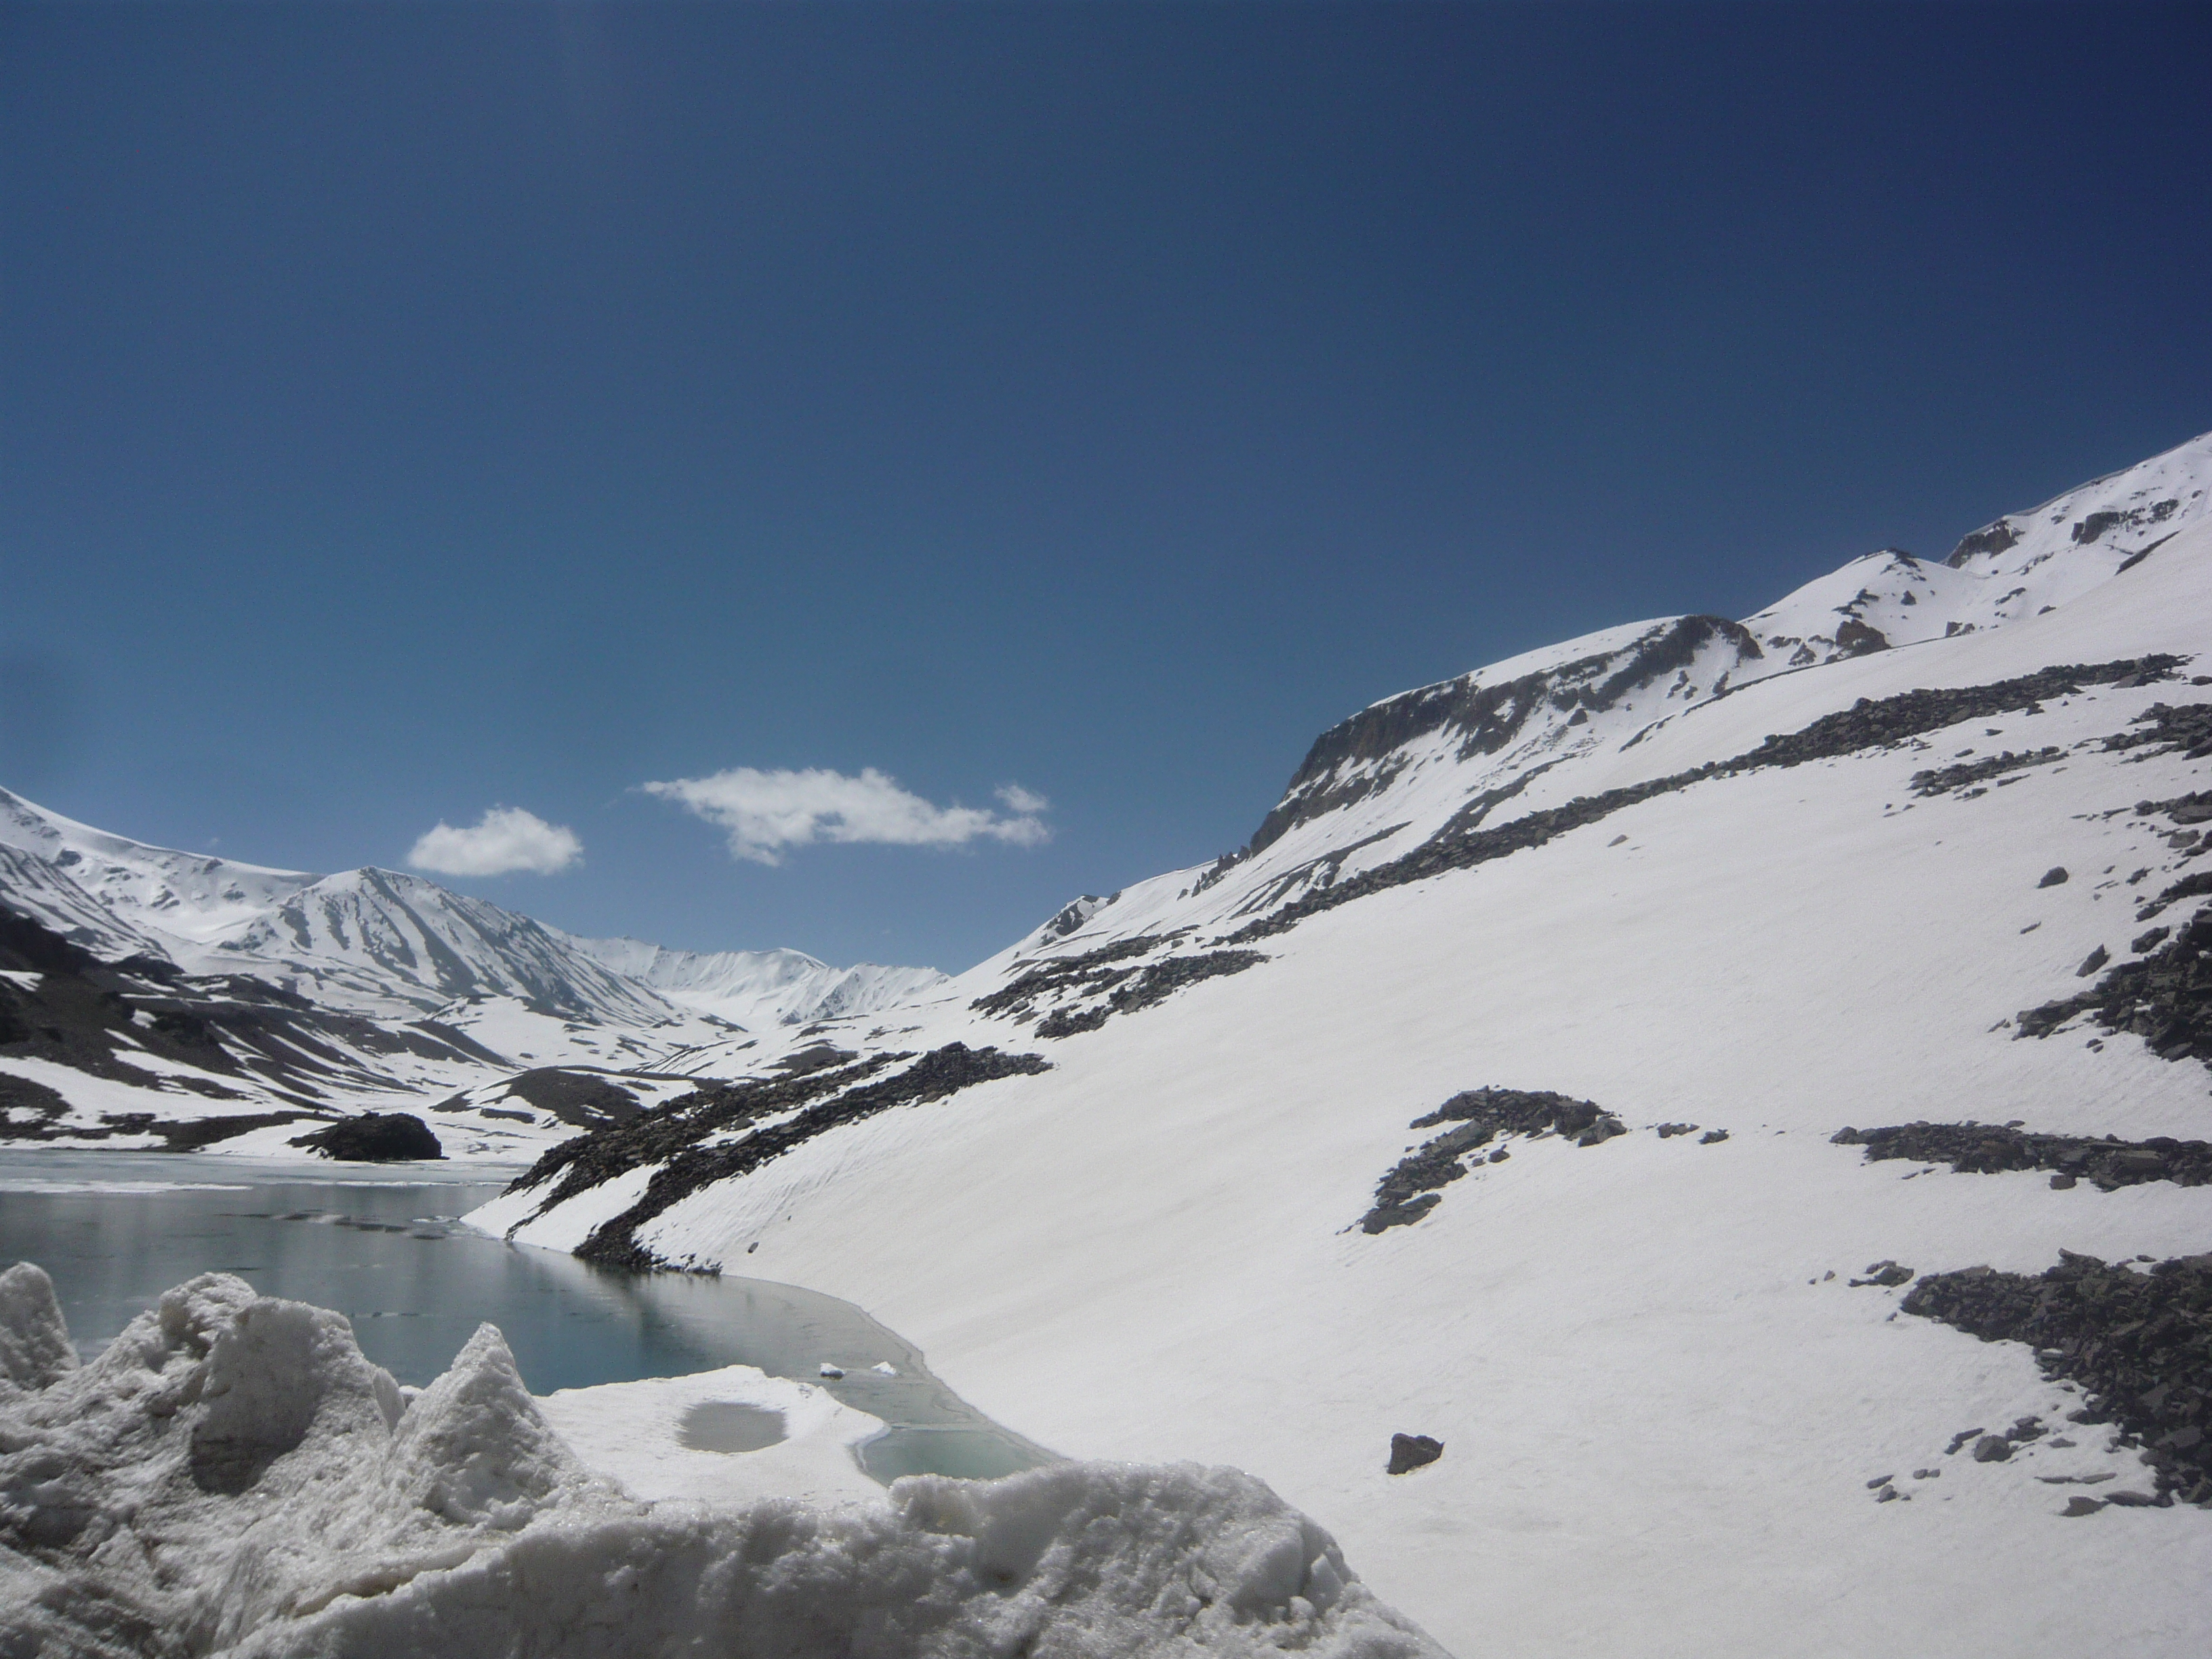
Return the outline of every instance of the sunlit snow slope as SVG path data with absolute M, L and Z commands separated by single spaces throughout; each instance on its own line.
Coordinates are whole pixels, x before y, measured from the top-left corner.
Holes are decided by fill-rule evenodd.
M 787 1037 L 797 1076 L 672 1110 L 653 1140 L 610 1129 L 562 1149 L 479 1223 L 600 1260 L 720 1266 L 845 1296 L 913 1336 L 962 1395 L 1024 1433 L 1079 1456 L 1194 1457 L 1249 1468 L 1337 1533 L 1376 1589 L 1461 1653 L 2194 1655 L 2212 1648 L 2212 1513 L 2189 1502 L 2201 1436 L 2126 1442 L 2128 1414 L 2184 1410 L 2191 1384 L 2070 1423 L 2093 1392 L 2018 1341 L 1989 1342 L 1901 1308 L 1932 1275 L 1980 1266 L 2039 1274 L 2070 1252 L 2162 1261 L 2212 1249 L 2212 1191 L 2176 1174 L 2212 1123 L 2192 975 L 2212 747 L 2212 444 L 2203 440 L 1984 532 L 1945 566 L 1878 556 L 1744 623 L 1696 617 L 1620 628 L 1380 702 L 1323 735 L 1243 854 L 1079 902 L 930 1005 Z M 1979 1174 L 2006 1152 L 1873 1161 L 1838 1132 L 1914 1122 L 2017 1124 L 2082 1162 Z M 1486 1086 L 1592 1102 L 1568 1133 L 1481 1123 Z M 2134 973 L 2165 988 L 2113 1025 L 2066 1001 Z M 1441 1459 L 1396 1477 L 1383 1468 L 1394 1431 L 1441 1440 Z

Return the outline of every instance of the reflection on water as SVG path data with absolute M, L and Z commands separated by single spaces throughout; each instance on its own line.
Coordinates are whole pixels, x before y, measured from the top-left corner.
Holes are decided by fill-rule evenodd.
M 234 1273 L 263 1293 L 335 1309 L 349 1316 L 364 1352 L 404 1382 L 424 1385 L 441 1371 L 481 1321 L 500 1326 L 533 1393 L 743 1364 L 811 1383 L 901 1430 L 958 1431 L 967 1438 L 923 1437 L 940 1452 L 863 1454 L 863 1466 L 879 1480 L 918 1472 L 958 1474 L 997 1456 L 996 1474 L 1052 1461 L 1051 1454 L 982 1417 L 930 1374 L 919 1351 L 854 1306 L 814 1291 L 757 1280 L 609 1273 L 560 1254 L 508 1244 L 461 1226 L 458 1218 L 495 1196 L 510 1172 L 434 1164 L 301 1168 L 299 1164 L 163 1153 L 0 1150 L 0 1264 L 33 1260 L 52 1276 L 81 1352 L 94 1354 L 163 1291 L 202 1271 Z M 825 1363 L 844 1368 L 842 1377 L 822 1376 Z M 878 1469 L 918 1457 L 927 1466 Z
M 1024 1456 L 1020 1448 L 1002 1433 L 988 1430 L 893 1426 L 863 1442 L 858 1449 L 860 1467 L 870 1477 L 884 1485 L 906 1475 L 933 1474 L 974 1480 L 994 1479 L 1038 1466 L 1036 1459 Z

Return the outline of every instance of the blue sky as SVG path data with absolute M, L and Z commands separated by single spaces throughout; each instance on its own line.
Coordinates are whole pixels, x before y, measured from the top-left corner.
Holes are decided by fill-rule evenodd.
M 424 833 L 508 807 L 570 832 L 582 851 L 558 871 L 450 879 L 575 931 L 964 967 L 1061 903 L 1241 845 L 1319 731 L 1373 698 L 1598 625 L 1691 610 L 1744 615 L 1853 555 L 1889 543 L 1938 556 L 1978 524 L 2212 428 L 2210 11 L 2201 6 L 785 5 L 38 6 L 0 14 L 0 782 L 106 829 L 293 868 L 403 864 Z M 942 844 L 837 842 L 836 825 Z

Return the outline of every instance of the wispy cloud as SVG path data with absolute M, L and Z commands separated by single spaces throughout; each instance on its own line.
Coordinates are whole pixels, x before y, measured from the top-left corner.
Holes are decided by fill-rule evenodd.
M 495 806 L 474 826 L 456 829 L 441 821 L 416 841 L 408 858 L 411 866 L 434 873 L 454 876 L 484 877 L 524 871 L 552 875 L 578 860 L 583 850 L 580 839 L 568 828 L 550 824 L 526 810 Z
M 646 783 L 641 787 L 725 829 L 732 857 L 774 866 L 787 848 L 819 842 L 952 847 L 986 838 L 1022 847 L 1041 844 L 1051 836 L 1041 816 L 1050 805 L 1043 797 L 1011 783 L 995 792 L 1007 812 L 957 806 L 940 807 L 899 786 L 894 779 L 872 768 L 853 776 L 824 769 L 764 770 L 740 767 L 701 778 Z

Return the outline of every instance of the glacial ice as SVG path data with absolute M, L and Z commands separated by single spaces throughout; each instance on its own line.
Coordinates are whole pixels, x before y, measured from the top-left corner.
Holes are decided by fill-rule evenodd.
M 205 1273 L 167 1291 L 91 1363 L 77 1365 L 48 1276 L 27 1262 L 0 1273 L 0 1654 L 6 1659 L 226 1655 L 529 1659 L 607 1655 L 935 1656 L 1305 1653 L 1357 1659 L 1428 1659 L 1441 1650 L 1360 1584 L 1327 1534 L 1240 1471 L 1188 1466 L 1066 1463 L 990 1483 L 917 1476 L 895 1484 L 885 1502 L 817 1508 L 785 1498 L 739 1505 L 641 1501 L 584 1465 L 540 1414 L 495 1327 L 482 1325 L 442 1376 L 417 1394 L 366 1360 L 342 1315 L 258 1294 L 237 1277 Z

